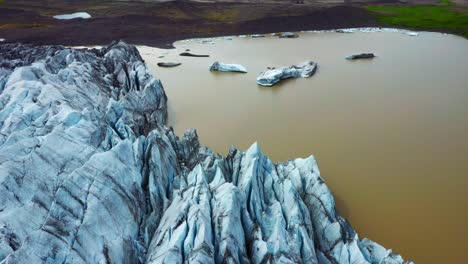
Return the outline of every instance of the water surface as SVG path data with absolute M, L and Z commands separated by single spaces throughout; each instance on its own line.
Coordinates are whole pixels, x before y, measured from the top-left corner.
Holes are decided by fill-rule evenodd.
M 322 175 L 336 198 L 339 211 L 348 218 L 361 237 L 368 237 L 418 263 L 464 263 L 468 257 L 468 81 L 468 41 L 460 37 L 435 33 L 422 33 L 415 38 L 398 32 L 356 33 L 351 34 L 328 32 L 323 33 L 305 33 L 296 39 L 279 39 L 275 37 L 216 39 L 213 44 L 202 44 L 195 41 L 175 43 L 176 50 L 167 51 L 153 48 L 140 47 L 141 53 L 158 78 L 162 80 L 169 99 L 169 123 L 180 136 L 187 128 L 196 127 L 202 144 L 224 155 L 231 144 L 244 150 L 257 140 L 268 156 L 277 162 L 313 154 L 318 160 Z M 319 63 L 319 71 L 312 78 L 289 80 L 270 88 L 257 86 L 255 79 L 267 66 L 287 66 L 311 59 Z M 250 71 L 246 74 L 208 72 L 209 65 L 216 60 L 227 63 L 240 63 Z M 343 57 L 360 52 L 374 52 L 378 58 L 364 61 L 347 61 Z M 186 49 L 198 54 L 211 54 L 210 58 L 180 57 L 176 54 Z M 156 67 L 156 63 L 162 61 L 182 62 L 181 66 L 169 69 Z M 166 58 L 157 58 L 165 53 Z

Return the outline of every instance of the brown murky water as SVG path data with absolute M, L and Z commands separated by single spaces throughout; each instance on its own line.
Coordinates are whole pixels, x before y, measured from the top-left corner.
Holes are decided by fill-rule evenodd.
M 253 38 L 216 39 L 214 45 L 191 42 L 175 42 L 176 50 L 167 51 L 151 48 L 139 47 L 143 56 L 163 83 L 169 98 L 170 108 L 169 124 L 181 135 L 187 128 L 196 127 L 202 143 L 225 155 L 231 144 L 245 150 L 255 141 L 259 142 L 266 154 L 276 162 L 314 154 L 318 161 L 322 174 L 335 196 L 340 212 L 348 218 L 361 237 L 368 237 L 418 263 L 434 264 L 447 263 L 466 263 L 468 253 L 468 41 L 460 37 L 435 33 L 421 33 L 417 38 L 392 32 L 343 34 L 331 33 L 304 33 L 299 39 Z M 310 59 L 319 62 L 319 69 L 316 75 L 308 79 L 289 80 L 271 88 L 257 86 L 255 80 L 258 74 L 268 66 L 287 66 Z M 208 66 L 216 60 L 242 64 L 249 70 L 249 74 L 221 73 L 208 72 Z M 366 61 L 347 61 L 343 57 L 358 52 L 373 52 L 379 57 Z M 192 58 L 176 56 L 187 48 L 197 54 L 210 54 L 211 58 Z M 169 69 L 156 67 L 158 61 L 182 62 L 181 66 Z M 158 55 L 168 53 L 165 59 L 157 59 Z

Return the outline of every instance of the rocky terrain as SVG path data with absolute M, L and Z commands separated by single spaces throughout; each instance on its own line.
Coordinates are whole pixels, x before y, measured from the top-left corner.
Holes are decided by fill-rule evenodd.
M 308 0 L 303 4 L 298 4 L 294 1 L 285 0 L 233 1 L 229 0 L 203 1 L 128 0 L 106 1 L 75 0 L 71 1 L 59 0 L 0 0 L 0 38 L 4 38 L 9 42 L 18 42 L 38 44 L 56 44 L 77 46 L 90 45 L 105 45 L 114 40 L 122 39 L 129 43 L 168 48 L 177 40 L 196 37 L 211 37 L 215 36 L 320 29 L 330 29 L 354 27 L 381 26 L 378 19 L 370 12 L 365 9 L 365 5 L 383 2 L 402 3 L 396 0 L 342 1 L 328 1 Z M 87 12 L 92 18 L 86 19 L 58 20 L 54 16 L 77 12 Z M 439 0 L 412 0 L 408 2 L 436 2 Z
M 199 145 L 196 130 L 189 130 L 179 139 L 171 129 L 164 126 L 167 114 L 167 99 L 162 84 L 150 73 L 135 47 L 119 42 L 100 49 L 81 50 L 54 46 L 35 46 L 19 44 L 0 44 L 0 263 L 263 263 L 384 264 L 411 263 L 368 239 L 360 239 L 349 223 L 336 212 L 334 198 L 323 180 L 314 157 L 275 164 L 254 144 L 245 152 L 232 148 L 225 158 Z

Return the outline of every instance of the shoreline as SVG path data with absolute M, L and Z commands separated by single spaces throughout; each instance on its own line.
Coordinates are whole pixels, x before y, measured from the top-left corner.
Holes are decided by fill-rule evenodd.
M 440 31 L 420 30 L 414 30 L 405 28 L 391 27 L 345 27 L 343 28 L 321 29 L 319 30 L 313 29 L 293 31 L 289 31 L 291 32 L 302 34 L 307 33 L 337 33 L 342 34 L 365 33 L 376 33 L 385 32 L 406 34 L 413 37 L 417 37 L 421 33 L 436 33 L 455 36 L 465 39 L 468 39 L 461 35 L 453 33 Z M 229 35 L 225 34 L 211 36 L 191 37 L 176 39 L 170 43 L 166 43 L 162 45 L 153 45 L 142 43 L 128 43 L 125 39 L 113 40 L 116 41 L 123 41 L 136 47 L 148 47 L 166 50 L 177 49 L 174 45 L 177 42 L 193 42 L 207 40 L 230 40 L 227 38 L 255 38 L 254 35 L 263 35 L 263 37 L 274 36 L 288 31 L 279 31 L 277 32 L 271 32 L 259 33 L 259 32 L 243 34 L 233 34 Z M 68 44 L 38 44 L 32 43 L 25 41 L 27 42 L 19 42 L 19 43 L 35 45 L 53 45 L 74 48 L 100 48 L 110 44 L 114 41 L 108 43 L 98 44 L 66 45 Z M 19 41 L 10 41 L 0 38 L 0 44 L 7 44 L 16 43 Z M 214 43 L 204 43 L 208 45 Z M 346 31 L 344 32 L 338 32 L 340 31 Z
M 404 28 L 390 27 L 352 27 L 348 28 L 339 28 L 319 30 L 310 30 L 290 31 L 291 32 L 300 34 L 311 33 L 337 33 L 342 34 L 365 33 L 382 33 L 380 32 L 397 33 L 406 34 L 413 37 L 418 37 L 420 33 L 436 33 L 446 35 L 450 35 L 461 38 L 466 39 L 464 36 L 452 33 L 438 31 L 420 30 L 416 30 Z M 210 40 L 230 40 L 227 38 L 260 38 L 254 35 L 262 35 L 262 37 L 275 36 L 289 31 L 281 31 L 281 32 L 252 33 L 248 34 L 230 35 L 217 35 L 219 36 L 204 37 L 186 38 L 175 40 L 171 45 L 173 46 L 169 49 L 173 49 L 177 48 L 173 45 L 177 42 L 198 42 Z M 152 46 L 141 44 L 135 44 L 131 43 L 137 47 L 149 47 L 163 49 L 168 49 L 167 47 L 162 47 Z M 202 43 L 208 45 L 214 43 Z M 340 31 L 346 31 L 344 32 L 338 32 Z

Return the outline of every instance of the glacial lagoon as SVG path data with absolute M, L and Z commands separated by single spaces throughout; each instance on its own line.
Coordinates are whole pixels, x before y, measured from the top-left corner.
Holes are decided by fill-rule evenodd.
M 342 33 L 332 32 L 316 32 L 300 33 L 299 38 L 283 39 L 268 34 L 264 37 L 224 37 L 205 40 L 177 41 L 174 49 L 168 50 L 139 46 L 140 53 L 163 84 L 169 99 L 169 124 L 180 136 L 187 128 L 196 128 L 203 144 L 222 154 L 227 152 L 231 144 L 246 150 L 253 142 L 258 141 L 265 153 L 276 162 L 313 154 L 318 161 L 322 175 L 335 196 L 338 208 L 362 237 L 368 237 L 418 263 L 462 263 L 467 259 L 466 247 L 468 241 L 468 110 L 468 41 L 458 36 L 427 32 L 416 34 L 409 32 L 387 31 Z M 291 66 L 308 60 L 316 61 L 319 65 L 316 74 L 309 78 L 288 79 L 272 87 L 263 87 L 256 84 L 256 77 L 269 66 Z M 241 64 L 247 68 L 248 73 L 209 72 L 209 66 L 216 61 Z M 353 61 L 346 60 L 345 56 L 372 51 L 377 57 L 373 59 Z M 210 54 L 207 58 L 184 57 L 177 55 L 187 50 L 197 54 Z M 180 66 L 172 68 L 157 67 L 157 62 L 181 62 Z

